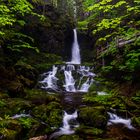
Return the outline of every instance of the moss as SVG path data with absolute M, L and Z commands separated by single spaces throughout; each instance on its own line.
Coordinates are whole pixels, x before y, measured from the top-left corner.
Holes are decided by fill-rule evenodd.
M 2 136 L 3 140 L 17 140 L 17 132 L 16 131 L 4 128 L 0 128 L 0 133 Z
M 32 104 L 30 103 L 31 102 L 20 98 L 15 98 L 11 100 L 8 101 L 10 102 L 7 102 L 7 105 L 11 110 L 13 114 L 13 115 L 18 113 L 22 113 L 23 111 L 27 111 L 31 109 L 32 108 Z
M 97 128 L 86 126 L 82 126 L 84 125 L 80 126 L 80 127 L 76 129 L 76 133 L 80 135 L 85 135 L 83 136 L 87 135 L 100 136 L 103 134 L 103 130 Z
M 3 137 L 4 140 L 15 140 L 19 138 L 22 130 L 22 128 L 19 122 L 15 120 L 2 119 L 1 121 L 0 119 L 0 133 Z
M 80 137 L 76 135 L 66 135 L 62 136 L 56 139 L 59 140 L 84 140 L 82 138 L 78 138 Z
M 5 99 L 9 97 L 7 93 L 0 92 L 0 99 Z
M 58 128 L 62 122 L 62 116 L 63 118 L 62 114 L 63 116 L 62 108 L 60 104 L 56 102 L 51 102 L 47 105 L 43 104 L 35 107 L 32 111 L 32 114 L 37 118 L 44 121 L 49 126 L 46 131 L 51 131 L 49 130 L 53 131 L 53 128 Z
M 56 94 L 49 94 L 45 91 L 36 89 L 29 90 L 31 89 L 25 89 L 26 96 L 25 99 L 32 101 L 33 104 L 48 104 L 50 102 L 55 101 L 56 102 L 60 102 L 60 99 L 57 97 L 60 95 Z
M 63 64 L 62 59 L 63 58 L 55 54 L 45 53 L 40 52 L 39 54 L 35 53 L 33 53 L 26 57 L 28 58 L 24 59 L 24 63 L 25 62 L 29 64 L 38 70 L 40 73 L 48 70 L 52 68 L 52 65 Z
M 140 127 L 140 117 L 133 117 L 132 120 L 132 124 L 136 127 Z
M 107 122 L 107 114 L 104 107 L 103 106 L 100 106 L 96 107 L 85 107 L 80 109 L 79 115 L 79 119 L 80 123 L 85 125 L 88 126 L 92 126 L 96 128 L 104 128 L 106 126 Z

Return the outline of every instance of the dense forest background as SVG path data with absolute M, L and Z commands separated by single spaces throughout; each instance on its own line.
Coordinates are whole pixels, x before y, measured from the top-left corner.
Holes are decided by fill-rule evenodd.
M 66 61 L 70 60 L 71 54 L 71 48 L 73 40 L 73 33 L 72 29 L 77 28 L 78 36 L 78 40 L 81 48 L 82 64 L 90 66 L 94 66 L 94 71 L 98 76 L 96 77 L 101 83 L 106 85 L 112 93 L 112 88 L 114 88 L 113 92 L 125 97 L 121 100 L 123 100 L 130 110 L 136 108 L 135 112 L 129 112 L 136 117 L 134 122 L 140 127 L 140 121 L 137 103 L 139 103 L 140 95 L 140 17 L 140 0 L 0 0 L 0 100 L 0 108 L 5 108 L 0 111 L 0 140 L 4 134 L 10 140 L 19 139 L 18 132 L 15 133 L 7 131 L 7 126 L 6 122 L 1 122 L 11 115 L 21 111 L 18 110 L 24 110 L 32 108 L 27 102 L 17 101 L 17 100 L 12 104 L 14 98 L 22 98 L 26 97 L 26 99 L 30 100 L 34 99 L 30 96 L 34 94 L 39 74 L 47 70 L 50 70 L 53 65 L 65 64 Z M 25 126 L 23 135 L 25 134 L 27 138 L 35 136 L 32 132 L 27 137 L 27 132 L 31 126 L 31 122 L 28 120 L 19 120 Z M 58 126 L 61 124 L 54 121 L 57 120 L 61 121 L 60 117 L 57 118 L 58 114 L 63 114 L 57 111 L 53 114 L 56 118 L 54 119 L 50 118 L 47 120 L 51 120 L 50 124 Z M 56 97 L 49 97 L 47 96 L 45 101 L 41 98 L 43 102 L 48 101 L 57 101 Z M 45 132 L 52 133 L 51 127 Z M 104 105 L 104 101 L 108 101 L 103 99 L 100 103 Z M 40 90 L 39 95 L 45 96 Z M 88 101 L 92 101 L 92 99 L 87 98 Z M 125 98 L 130 98 L 126 102 Z M 41 102 L 37 100 L 37 105 Z M 16 126 L 20 126 L 17 124 L 12 122 Z M 119 106 L 119 100 L 116 106 Z M 9 111 L 15 108 L 13 112 Z M 54 104 L 55 108 L 58 104 Z M 2 128 L 6 127 L 6 131 Z

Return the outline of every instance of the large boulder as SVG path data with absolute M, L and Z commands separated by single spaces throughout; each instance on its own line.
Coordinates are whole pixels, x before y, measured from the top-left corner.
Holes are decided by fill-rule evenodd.
M 80 123 L 86 126 L 91 126 L 97 128 L 101 128 L 101 129 L 105 127 L 107 123 L 107 113 L 104 107 L 103 106 L 99 106 L 97 107 L 86 107 L 80 108 L 79 114 L 79 118 L 78 118 Z

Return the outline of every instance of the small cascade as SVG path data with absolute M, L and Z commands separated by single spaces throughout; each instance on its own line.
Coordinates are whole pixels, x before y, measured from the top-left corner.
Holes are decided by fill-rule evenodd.
M 120 117 L 113 113 L 108 112 L 108 113 L 110 117 L 108 124 L 109 125 L 116 124 L 120 124 L 118 123 L 123 124 L 128 128 L 131 129 L 135 129 L 131 124 L 131 119 L 124 119 Z
M 49 139 L 54 139 L 62 135 L 69 135 L 74 134 L 75 131 L 72 129 L 78 127 L 79 125 L 80 124 L 76 124 L 71 126 L 69 123 L 71 120 L 77 120 L 75 119 L 79 116 L 78 115 L 76 110 L 73 114 L 68 114 L 68 113 L 64 111 L 63 122 L 63 126 L 59 128 L 59 131 L 55 132 L 51 135 Z
M 57 69 L 59 69 L 55 66 L 54 65 L 52 71 L 50 71 L 46 73 L 42 74 L 43 80 L 39 82 L 41 84 L 41 88 L 44 89 L 50 89 L 48 88 L 55 90 L 57 90 L 57 82 L 58 78 L 55 76 L 57 72 Z
M 17 114 L 11 117 L 13 119 L 17 119 L 23 117 L 31 117 L 31 115 L 29 114 Z
M 87 92 L 89 88 L 93 82 L 95 80 L 88 78 L 86 82 L 84 83 L 83 84 L 80 89 L 79 91 L 83 92 Z
M 64 88 L 65 86 L 66 91 L 71 92 L 75 92 L 76 91 L 75 86 L 75 81 L 72 75 L 72 72 L 70 71 L 64 71 L 65 79 L 65 83 Z
M 74 130 L 72 130 L 69 124 L 69 121 L 72 120 L 76 119 L 78 117 L 77 112 L 76 110 L 73 114 L 69 114 L 66 112 L 64 112 L 63 122 L 63 126 L 59 129 L 64 133 L 62 134 L 70 134 L 74 133 Z M 76 126 L 72 126 L 74 127 L 78 127 L 78 125 L 74 125 Z

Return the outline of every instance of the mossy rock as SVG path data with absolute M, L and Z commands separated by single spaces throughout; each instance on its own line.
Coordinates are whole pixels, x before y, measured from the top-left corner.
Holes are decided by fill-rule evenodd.
M 47 128 L 46 132 L 48 129 L 49 131 L 53 131 L 55 129 L 49 129 L 52 128 L 57 128 L 61 125 L 62 121 L 63 114 L 61 105 L 59 103 L 55 102 L 50 102 L 50 103 L 46 105 L 44 104 L 37 106 L 34 108 L 33 107 L 32 114 L 32 115 L 41 120 L 50 126 L 50 128 Z
M 21 138 L 22 136 L 21 135 L 22 131 L 22 127 L 18 121 L 14 120 L 8 120 L 4 119 L 6 120 L 2 119 L 4 120 L 0 120 L 0 134 L 2 135 L 2 139 L 5 140 L 17 140 Z
M 7 102 L 0 101 L 0 117 L 9 116 L 11 116 L 13 114 L 11 109 L 9 109 L 9 108 L 6 103 Z
M 58 94 L 49 94 L 45 91 L 36 89 L 29 90 L 31 89 L 26 89 L 25 91 L 26 95 L 25 99 L 30 100 L 32 103 L 38 105 L 36 104 L 40 105 L 43 104 L 47 104 L 53 101 L 58 102 L 60 102 L 60 99 L 58 98 Z
M 79 112 L 79 116 L 78 118 L 80 123 L 85 125 L 86 126 L 91 126 L 97 128 L 101 128 L 101 129 L 105 127 L 107 123 L 107 113 L 104 107 L 103 106 L 100 106 L 96 107 L 85 107 L 80 109 Z
M 84 140 L 77 135 L 64 135 L 60 137 L 55 140 Z
M 8 93 L 10 97 L 17 97 L 25 95 L 24 94 L 24 85 L 18 80 L 14 81 L 9 81 L 11 82 L 7 83 L 6 88 L 7 86 Z
M 20 60 L 16 63 L 15 68 L 16 72 L 18 76 L 18 78 L 24 85 L 28 87 L 32 87 L 36 84 L 38 77 L 39 73 L 38 72 L 35 68 L 30 65 L 26 63 L 21 60 Z
M 18 133 L 14 130 L 12 130 L 4 128 L 0 128 L 0 133 L 2 140 L 18 140 L 18 135 L 17 137 Z
M 133 117 L 132 120 L 132 125 L 136 127 L 140 127 L 140 117 Z
M 22 113 L 26 111 L 29 111 L 32 107 L 33 106 L 30 101 L 25 100 L 20 98 L 14 98 L 12 99 L 8 99 L 7 104 L 7 108 L 8 106 L 10 110 L 11 108 L 11 112 L 12 114 L 10 115 L 14 115 L 18 113 Z
M 76 129 L 76 133 L 80 135 L 81 137 L 81 135 L 86 136 L 86 135 L 89 136 L 87 135 L 96 136 L 101 136 L 102 135 L 104 131 L 100 129 L 92 127 L 86 126 L 82 126 L 84 125 L 81 126 Z

